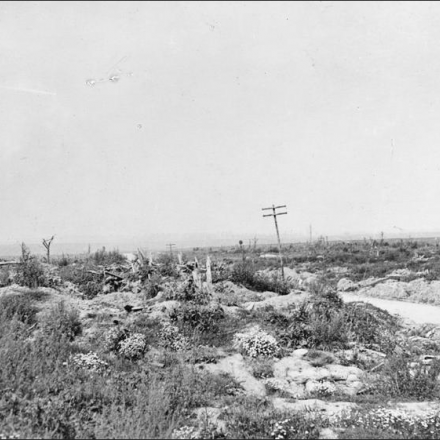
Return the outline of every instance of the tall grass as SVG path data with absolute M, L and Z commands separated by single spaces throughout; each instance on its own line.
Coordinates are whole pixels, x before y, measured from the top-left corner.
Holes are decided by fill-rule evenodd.
M 275 274 L 270 277 L 257 273 L 252 263 L 248 262 L 235 264 L 229 278 L 234 283 L 240 284 L 249 289 L 259 292 L 272 291 L 284 295 L 288 294 L 293 286 L 289 281 L 284 280 L 279 276 Z

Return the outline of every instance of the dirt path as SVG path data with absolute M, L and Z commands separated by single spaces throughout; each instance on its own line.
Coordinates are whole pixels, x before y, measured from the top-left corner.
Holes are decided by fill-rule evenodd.
M 440 307 L 426 304 L 412 303 L 395 300 L 390 300 L 363 296 L 347 293 L 341 293 L 342 298 L 346 302 L 360 301 L 367 302 L 375 306 L 385 310 L 393 314 L 397 314 L 404 318 L 408 318 L 418 324 L 429 323 L 440 325 Z

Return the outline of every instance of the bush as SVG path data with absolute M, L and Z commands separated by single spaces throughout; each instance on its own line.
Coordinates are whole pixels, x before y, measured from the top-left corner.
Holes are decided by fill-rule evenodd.
M 348 341 L 348 337 L 347 328 L 343 311 L 344 304 L 338 294 L 332 290 L 328 289 L 323 286 L 316 285 L 313 288 L 314 293 L 310 300 L 294 306 L 290 309 L 289 321 L 289 325 L 283 328 L 278 328 L 276 332 L 278 338 L 281 344 L 289 348 L 300 346 L 311 348 L 319 348 L 327 350 L 333 348 L 341 348 L 345 346 Z
M 393 353 L 398 342 L 395 337 L 395 333 L 398 328 L 398 323 L 397 318 L 391 315 L 387 312 L 370 304 L 352 302 L 344 305 L 345 320 L 347 325 L 347 330 L 353 338 L 367 347 L 384 352 L 387 354 Z
M 61 267 L 65 267 L 70 265 L 72 261 L 70 258 L 63 253 L 61 257 L 55 260 L 56 264 L 61 268 Z
M 71 282 L 78 286 L 80 292 L 84 294 L 87 299 L 91 299 L 95 297 L 99 294 L 103 292 L 104 282 L 104 275 L 96 274 L 88 272 L 88 266 L 83 266 L 82 268 L 78 268 L 70 266 L 64 266 L 60 268 L 60 276 L 63 280 Z
M 103 347 L 104 351 L 111 352 L 118 352 L 120 347 L 121 342 L 128 338 L 130 334 L 127 330 L 119 327 L 113 327 L 105 333 L 103 343 Z
M 300 304 L 293 306 L 290 310 L 288 325 L 286 325 L 276 329 L 276 336 L 281 345 L 288 348 L 294 348 L 298 346 L 306 346 L 310 333 L 309 326 L 310 312 L 308 304 L 305 302 L 300 303 Z
M 230 276 L 230 280 L 235 283 L 240 284 L 249 289 L 259 292 L 272 291 L 284 295 L 289 293 L 292 286 L 290 280 L 284 281 L 276 273 L 269 277 L 256 273 L 255 269 L 247 262 L 243 262 L 234 266 Z
M 10 273 L 9 269 L 5 267 L 0 267 L 0 287 L 2 287 L 7 286 L 11 284 L 13 280 Z
M 180 332 L 178 327 L 165 323 L 162 328 L 159 332 L 158 336 L 159 340 L 159 346 L 174 351 L 188 350 L 190 347 L 190 343 L 188 339 Z
M 344 348 L 348 341 L 348 336 L 344 314 L 341 312 L 333 312 L 329 314 L 323 315 L 316 313 L 312 314 L 309 321 L 308 330 L 309 334 L 307 340 L 307 346 L 313 348 L 321 348 L 327 350 L 335 348 Z
M 260 356 L 267 357 L 272 357 L 279 354 L 280 348 L 275 338 L 264 331 L 260 329 L 247 333 L 237 333 L 234 338 L 234 346 L 245 353 L 248 356 L 255 358 Z
M 180 283 L 174 289 L 171 285 L 167 290 L 165 295 L 165 299 L 170 300 L 174 300 L 188 302 L 190 301 L 195 304 L 201 305 L 205 305 L 210 301 L 211 297 L 210 293 L 204 288 L 200 289 L 194 282 L 192 277 L 188 277 L 184 282 Z
M 435 361 L 429 366 L 418 363 L 412 363 L 406 354 L 392 355 L 386 362 L 375 384 L 375 387 L 378 393 L 393 397 L 400 398 L 404 397 L 419 400 L 431 400 L 440 397 L 440 385 L 437 378 L 440 374 L 440 361 Z
M 159 265 L 159 269 L 158 267 L 159 272 L 162 276 L 169 277 L 177 278 L 179 275 L 176 264 L 172 255 L 168 254 L 162 254 L 157 258 L 157 262 Z
M 170 311 L 169 315 L 171 322 L 175 323 L 185 332 L 190 332 L 195 330 L 199 332 L 216 332 L 218 329 L 217 321 L 225 317 L 223 309 L 220 307 L 202 306 L 192 303 L 187 303 Z
M 130 360 L 136 360 L 141 358 L 144 354 L 147 349 L 147 341 L 146 336 L 140 333 L 136 333 L 123 340 L 119 344 L 119 354 L 126 358 Z
M 32 295 L 20 294 L 11 294 L 0 297 L 0 314 L 1 320 L 10 320 L 14 318 L 26 324 L 31 325 L 35 323 L 38 310 L 32 303 Z
M 314 285 L 312 289 L 312 295 L 310 299 L 290 308 L 289 315 L 277 316 L 281 314 L 272 313 L 265 320 L 275 326 L 276 335 L 281 345 L 288 348 L 299 346 L 327 350 L 333 348 L 343 348 L 350 341 L 356 341 L 369 348 L 387 353 L 392 353 L 398 343 L 395 337 L 396 331 L 399 327 L 397 319 L 387 312 L 369 304 L 359 303 L 344 303 L 335 291 L 324 286 Z
M 82 333 L 82 325 L 80 320 L 78 311 L 74 309 L 67 309 L 63 301 L 52 308 L 49 313 L 45 318 L 41 325 L 42 330 L 44 334 L 51 334 L 56 335 L 61 338 L 62 337 L 69 341 L 73 341 L 75 337 Z
M 45 275 L 43 267 L 39 261 L 33 256 L 31 256 L 29 249 L 22 243 L 22 254 L 20 258 L 20 264 L 17 266 L 16 273 L 14 280 L 19 285 L 31 288 L 43 287 L 49 285 Z
M 126 262 L 126 258 L 117 250 L 107 252 L 104 246 L 102 249 L 97 251 L 91 255 L 90 260 L 95 264 L 104 266 L 114 264 L 122 264 Z

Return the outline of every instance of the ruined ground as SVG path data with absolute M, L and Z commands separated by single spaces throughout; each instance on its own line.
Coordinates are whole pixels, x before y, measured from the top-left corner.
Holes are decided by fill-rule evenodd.
M 305 262 L 289 262 L 284 283 L 275 264 L 262 263 L 257 254 L 249 255 L 245 262 L 213 256 L 212 263 L 189 256 L 179 262 L 164 258 L 153 261 L 141 258 L 137 266 L 130 265 L 121 255 L 101 253 L 93 258 L 57 261 L 48 266 L 31 258 L 7 270 L 0 293 L 1 319 L 0 438 L 23 436 L 31 438 L 99 438 L 116 437 L 147 438 L 361 438 L 440 438 L 439 378 L 440 326 L 426 318 L 419 321 L 395 316 L 357 299 L 390 289 L 394 292 L 423 291 L 421 295 L 407 294 L 404 298 L 436 297 L 437 280 L 426 278 L 428 272 L 391 268 L 391 272 L 356 280 L 356 265 L 325 262 L 321 259 Z M 26 288 L 15 283 L 37 279 L 40 285 Z M 340 298 L 349 296 L 352 301 L 345 303 Z

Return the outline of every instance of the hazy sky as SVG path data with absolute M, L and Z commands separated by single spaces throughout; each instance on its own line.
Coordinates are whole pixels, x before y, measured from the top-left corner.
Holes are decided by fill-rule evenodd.
M 262 217 L 261 208 L 276 204 L 288 205 L 288 215 L 279 218 L 281 231 L 307 234 L 310 222 L 317 234 L 369 231 L 373 233 L 440 229 L 440 3 L 432 2 L 1 2 L 0 12 L 0 241 L 40 239 L 56 234 L 60 241 L 78 237 L 135 237 L 153 233 L 194 232 L 273 234 L 273 220 Z

